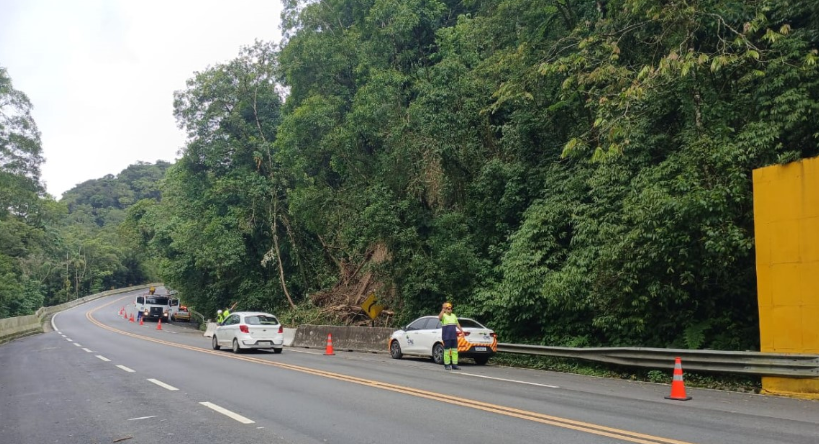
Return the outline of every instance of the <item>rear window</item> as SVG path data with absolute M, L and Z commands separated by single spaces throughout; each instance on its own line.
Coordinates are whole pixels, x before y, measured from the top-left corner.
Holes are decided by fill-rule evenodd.
M 262 315 L 254 315 L 245 317 L 245 323 L 249 325 L 278 325 L 279 321 L 274 316 Z
M 460 318 L 459 320 L 459 324 L 460 324 L 462 328 L 487 328 L 473 320 L 469 319 Z

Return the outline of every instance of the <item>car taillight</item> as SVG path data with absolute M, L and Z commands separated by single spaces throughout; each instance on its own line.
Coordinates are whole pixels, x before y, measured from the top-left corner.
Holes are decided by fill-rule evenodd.
M 240 323 L 239 328 L 242 333 L 244 333 L 248 334 L 249 332 L 248 326 Z
M 458 332 L 458 336 L 469 336 L 470 334 L 470 332 L 463 331 L 465 332 Z
M 470 332 L 466 331 L 462 334 L 465 336 L 469 336 L 470 334 Z
M 490 336 L 494 338 L 497 338 L 497 334 L 493 332 L 489 334 L 491 335 Z
M 279 334 L 283 334 L 283 327 L 281 324 L 278 331 Z

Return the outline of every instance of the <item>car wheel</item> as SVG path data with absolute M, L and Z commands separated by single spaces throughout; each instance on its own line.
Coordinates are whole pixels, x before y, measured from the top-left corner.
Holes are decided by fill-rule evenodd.
M 488 362 L 490 357 L 488 356 L 478 356 L 473 358 L 476 364 L 479 365 L 484 365 Z
M 283 349 L 284 348 L 274 348 L 273 351 L 273 353 L 278 354 L 282 353 Z
M 216 335 L 214 334 L 212 337 L 212 348 L 215 350 L 219 350 L 220 348 Z
M 241 352 L 241 349 L 239 345 L 238 340 L 234 338 L 233 342 L 232 343 L 232 349 L 233 353 L 237 354 Z
M 441 365 L 444 361 L 443 357 L 444 351 L 443 346 L 441 343 L 437 343 L 433 346 L 432 355 L 432 360 L 437 364 Z
M 390 354 L 393 359 L 398 359 L 402 358 L 403 354 L 399 343 L 397 340 L 393 340 L 390 345 Z

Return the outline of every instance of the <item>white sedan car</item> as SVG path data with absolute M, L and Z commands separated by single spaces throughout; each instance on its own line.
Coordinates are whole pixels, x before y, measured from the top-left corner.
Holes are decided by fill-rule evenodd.
M 234 353 L 239 353 L 245 349 L 272 349 L 274 353 L 281 353 L 283 349 L 283 327 L 274 315 L 263 312 L 234 312 L 224 321 L 218 325 L 212 337 L 212 348 L 217 351 L 222 347 L 230 346 Z
M 392 359 L 399 359 L 405 354 L 428 356 L 437 364 L 443 364 L 443 348 L 441 323 L 437 316 L 426 316 L 417 319 L 391 335 L 389 342 L 389 351 Z M 470 318 L 457 318 L 465 334 L 458 336 L 458 351 L 459 357 L 472 358 L 479 365 L 484 365 L 497 352 L 497 337 L 495 332 Z

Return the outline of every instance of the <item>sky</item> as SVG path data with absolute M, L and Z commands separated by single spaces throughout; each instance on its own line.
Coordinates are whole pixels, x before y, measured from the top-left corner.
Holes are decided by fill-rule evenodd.
M 185 135 L 173 118 L 173 92 L 185 89 L 185 82 L 199 72 L 237 57 L 242 46 L 251 46 L 255 40 L 280 42 L 281 37 L 280 22 L 281 0 L 0 0 L 0 66 L 6 68 L 15 89 L 26 94 L 33 105 L 32 115 L 40 131 L 44 157 L 41 176 L 49 194 L 59 199 L 64 192 L 83 182 L 119 172 L 138 162 L 174 161 L 185 144 Z

